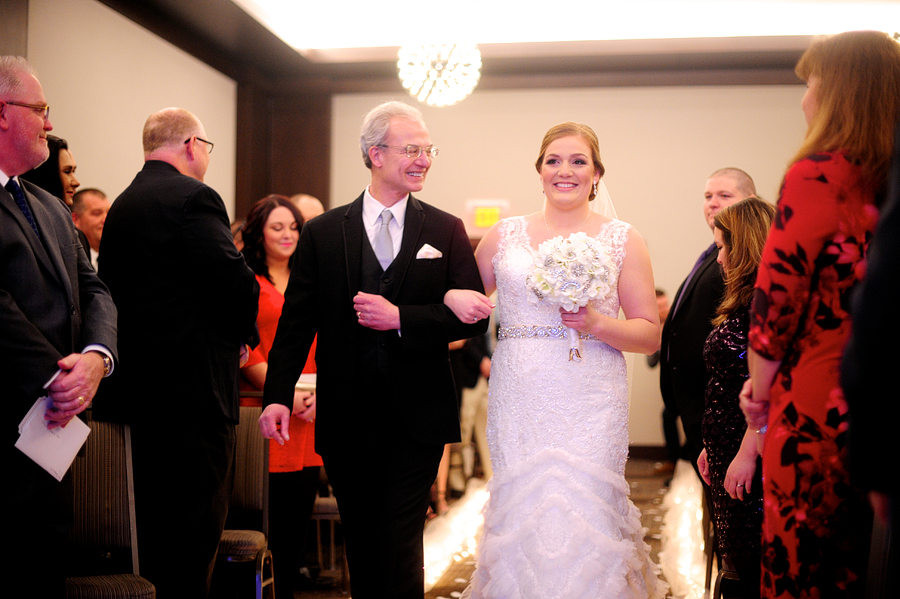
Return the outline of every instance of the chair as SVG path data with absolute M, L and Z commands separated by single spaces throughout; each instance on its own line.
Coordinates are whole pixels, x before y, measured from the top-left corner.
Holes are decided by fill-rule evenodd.
M 77 560 L 72 572 L 78 575 L 66 578 L 66 595 L 68 599 L 118 599 L 122 598 L 153 599 L 156 595 L 155 587 L 139 575 L 130 428 L 126 425 L 92 420 L 91 412 L 87 411 L 87 422 L 91 429 L 82 454 L 72 464 L 75 517 L 72 539 L 72 557 Z
M 722 584 L 723 580 L 739 580 L 739 576 L 737 572 L 726 568 L 724 561 L 718 554 L 716 550 L 717 541 L 713 521 L 709 518 L 707 534 L 707 547 L 709 550 L 707 556 L 705 587 L 705 596 L 711 599 L 721 599 L 722 595 Z M 714 586 L 712 582 L 712 575 L 714 562 L 716 567 L 717 571 Z M 710 593 L 710 586 L 713 585 L 712 595 Z
M 253 562 L 255 571 L 255 595 L 257 599 L 262 599 L 264 591 L 270 597 L 274 598 L 274 578 L 272 554 L 267 545 L 268 518 L 268 442 L 262 437 L 257 424 L 261 411 L 261 407 L 240 406 L 240 421 L 235 428 L 236 445 L 235 454 L 235 481 L 229 509 L 229 520 L 248 525 L 251 520 L 258 524 L 259 530 L 247 529 L 224 529 L 218 548 L 216 573 L 214 573 L 214 587 L 217 577 L 224 577 L 238 585 L 235 574 Z M 233 586 L 226 584 L 217 586 L 222 588 Z
M 726 579 L 733 580 L 739 580 L 738 573 L 732 570 L 722 569 L 718 573 L 716 579 L 713 593 L 710 599 L 721 599 L 722 596 L 721 591 L 722 581 Z
M 341 589 L 345 594 L 349 588 L 349 570 L 346 555 L 346 549 L 342 546 L 340 564 L 338 566 L 336 532 L 336 524 L 340 524 L 340 516 L 336 499 L 333 495 L 322 496 L 321 492 L 316 498 L 311 519 L 315 522 L 316 532 L 317 554 L 318 561 L 321 567 L 321 574 L 332 576 L 340 574 L 341 578 Z M 324 556 L 323 526 L 327 524 L 328 528 L 328 550 L 329 560 L 326 567 Z M 327 484 L 327 476 L 323 467 L 320 476 L 320 487 L 330 488 Z

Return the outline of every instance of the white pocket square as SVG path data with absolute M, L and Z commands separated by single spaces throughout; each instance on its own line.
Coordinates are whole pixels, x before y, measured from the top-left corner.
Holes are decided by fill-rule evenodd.
M 418 251 L 416 255 L 416 259 L 434 259 L 442 257 L 442 253 L 438 250 L 429 244 L 424 244 Z

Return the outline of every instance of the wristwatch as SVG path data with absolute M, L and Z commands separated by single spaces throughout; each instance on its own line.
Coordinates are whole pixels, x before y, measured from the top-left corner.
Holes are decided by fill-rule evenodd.
M 112 369 L 112 359 L 107 355 L 100 352 L 96 352 L 101 356 L 103 362 L 104 368 L 104 377 L 108 377 Z

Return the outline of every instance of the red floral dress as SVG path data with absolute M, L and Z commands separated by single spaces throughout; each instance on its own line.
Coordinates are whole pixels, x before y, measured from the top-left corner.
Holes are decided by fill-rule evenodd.
M 750 346 L 764 358 L 783 362 L 771 389 L 768 428 L 763 452 L 764 500 L 762 596 L 767 597 L 813 597 L 844 596 L 853 591 L 864 571 L 868 542 L 867 529 L 868 510 L 863 496 L 850 485 L 846 457 L 848 409 L 839 387 L 840 356 L 849 334 L 850 291 L 861 275 L 866 249 L 877 219 L 874 196 L 860 180 L 860 170 L 839 153 L 821 153 L 795 163 L 784 177 L 776 216 L 763 253 L 751 315 Z

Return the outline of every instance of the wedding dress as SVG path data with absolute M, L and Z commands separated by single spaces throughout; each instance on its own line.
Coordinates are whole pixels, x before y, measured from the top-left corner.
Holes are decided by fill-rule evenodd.
M 657 578 L 658 567 L 649 560 L 649 546 L 643 540 L 639 511 L 630 500 L 624 470 L 628 452 L 626 364 L 622 353 L 591 336 L 581 338 L 583 362 L 568 361 L 569 347 L 557 306 L 529 301 L 525 279 L 534 269 L 534 255 L 526 219 L 518 217 L 502 221 L 497 254 L 492 258 L 498 291 L 499 340 L 492 359 L 487 431 L 493 470 L 475 574 L 465 595 L 478 599 L 663 598 L 667 586 Z M 608 295 L 592 302 L 593 308 L 613 318 L 619 313 L 617 286 L 630 225 L 614 219 L 603 225 L 596 238 L 609 253 L 613 265 Z

